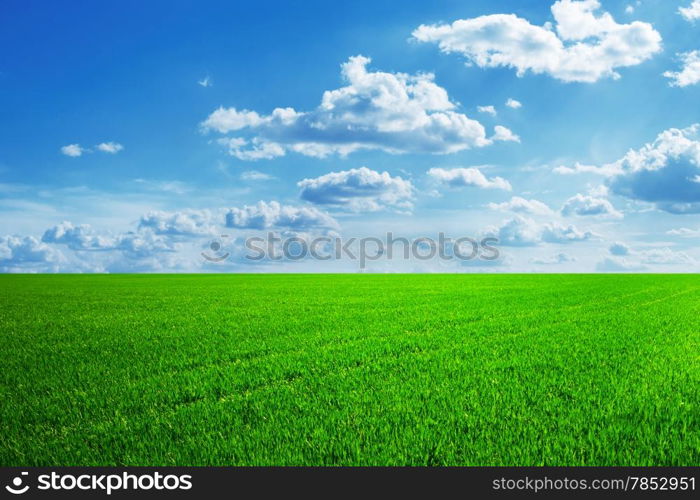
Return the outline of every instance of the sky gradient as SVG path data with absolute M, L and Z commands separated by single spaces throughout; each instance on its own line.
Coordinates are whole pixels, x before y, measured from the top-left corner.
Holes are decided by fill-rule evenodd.
M 281 237 L 382 237 L 388 232 L 411 239 L 439 236 L 499 239 L 497 262 L 379 258 L 362 269 L 369 272 L 698 272 L 700 265 L 700 59 L 700 0 L 439 1 L 410 4 L 396 1 L 320 2 L 55 2 L 9 0 L 0 9 L 0 139 L 0 272 L 358 272 L 358 263 L 346 259 L 254 260 L 245 258 L 244 238 L 272 233 Z M 209 262 L 201 253 L 230 256 L 221 262 Z

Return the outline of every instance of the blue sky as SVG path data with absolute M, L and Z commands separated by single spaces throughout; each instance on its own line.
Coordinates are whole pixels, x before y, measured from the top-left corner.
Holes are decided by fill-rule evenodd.
M 357 271 L 356 263 L 343 261 L 253 262 L 243 257 L 242 239 L 257 234 L 358 237 L 382 235 L 389 231 L 410 238 L 448 236 L 497 237 L 502 258 L 487 266 L 476 263 L 377 259 L 366 270 L 380 272 L 695 272 L 699 271 L 700 205 L 700 91 L 700 2 L 691 0 L 442 1 L 413 3 L 374 0 L 340 4 L 329 2 L 67 2 L 7 1 L 0 9 L 0 110 L 0 270 L 7 272 L 194 272 Z M 231 257 L 216 266 L 200 256 L 219 240 Z

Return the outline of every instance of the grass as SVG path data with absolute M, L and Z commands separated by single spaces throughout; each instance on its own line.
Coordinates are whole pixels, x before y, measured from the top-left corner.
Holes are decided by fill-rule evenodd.
M 700 465 L 700 280 L 699 276 L 505 275 L 136 275 L 128 276 L 0 276 L 0 342 L 3 360 L 0 372 L 0 465 L 474 465 Z

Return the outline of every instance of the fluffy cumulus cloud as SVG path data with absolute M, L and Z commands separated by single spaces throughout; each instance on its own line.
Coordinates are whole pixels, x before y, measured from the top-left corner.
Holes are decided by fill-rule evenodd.
M 442 53 L 460 53 L 472 64 L 482 67 L 514 67 L 519 77 L 529 71 L 539 74 L 543 73 L 566 82 L 594 82 L 607 77 L 616 78 L 620 76 L 616 69 L 640 64 L 661 50 L 661 37 L 651 24 L 637 21 L 626 24 L 617 23 L 609 13 L 600 11 L 601 6 L 599 0 L 559 0 L 552 5 L 551 11 L 555 21 L 554 28 L 548 23 L 543 26 L 535 25 L 513 14 L 498 14 L 458 20 L 450 24 L 422 25 L 413 32 L 413 36 L 417 41 L 437 43 Z
M 497 176 L 490 178 L 486 177 L 478 168 L 472 167 L 467 168 L 454 168 L 450 169 L 436 168 L 431 168 L 426 174 L 441 184 L 454 188 L 463 187 L 474 187 L 486 189 L 500 189 L 509 191 L 513 189 L 507 180 Z
M 619 160 L 599 167 L 578 165 L 572 168 L 562 166 L 555 169 L 556 173 L 565 174 L 592 173 L 606 177 L 608 186 L 613 193 L 644 202 L 654 203 L 657 208 L 672 213 L 700 213 L 700 124 L 695 124 L 684 129 L 670 129 L 660 133 L 654 141 L 637 150 L 631 150 Z
M 130 231 L 119 235 L 115 238 L 113 249 L 118 250 L 130 257 L 138 258 L 149 257 L 155 254 L 166 252 L 173 252 L 177 251 L 177 245 L 168 238 L 161 235 L 157 235 L 152 231 L 144 231 Z
M 563 225 L 556 222 L 544 224 L 542 231 L 542 241 L 550 243 L 557 243 L 562 244 L 586 241 L 592 239 L 595 235 L 590 231 L 579 230 L 575 225 Z
M 61 154 L 71 157 L 80 157 L 86 150 L 78 144 L 71 144 L 61 147 Z
M 268 202 L 260 201 L 254 205 L 247 205 L 240 208 L 230 208 L 226 214 L 226 226 L 230 228 L 263 230 L 264 229 L 288 229 L 301 231 L 310 229 L 335 228 L 339 226 L 336 220 L 328 214 L 313 207 L 283 205 L 275 201 Z
M 256 137 L 250 140 L 238 137 L 230 138 L 225 137 L 217 140 L 217 143 L 225 147 L 230 155 L 242 160 L 251 161 L 270 159 L 285 155 L 285 148 L 279 144 L 273 142 L 269 142 Z
M 685 129 L 672 129 L 662 132 L 653 143 L 647 144 L 640 149 L 631 151 L 607 169 L 615 172 L 609 182 L 613 192 L 634 199 L 655 203 L 658 208 L 673 213 L 693 213 L 700 212 L 700 125 L 696 124 Z
M 381 150 L 393 153 L 424 153 L 445 154 L 488 145 L 496 141 L 512 141 L 516 135 L 502 130 L 489 137 L 485 129 L 480 123 L 457 111 L 457 105 L 451 101 L 445 89 L 437 85 L 432 74 L 424 73 L 413 75 L 368 70 L 369 58 L 355 55 L 342 65 L 342 75 L 347 85 L 341 88 L 324 92 L 320 105 L 312 111 L 303 112 L 288 108 L 276 108 L 268 115 L 262 115 L 254 111 L 220 107 L 201 123 L 202 132 L 237 133 L 234 137 L 227 136 L 218 140 L 233 156 L 245 160 L 269 159 L 282 156 L 291 151 L 309 156 L 322 158 L 333 154 L 346 155 L 358 150 Z
M 57 250 L 31 236 L 23 236 L 9 235 L 7 236 L 0 236 L 0 272 L 50 272 L 58 270 L 58 266 L 64 259 L 61 253 Z
M 114 142 L 105 142 L 97 145 L 96 148 L 99 151 L 111 154 L 115 154 L 124 149 L 124 148 L 121 144 Z
M 275 201 L 261 202 L 255 205 L 215 210 L 186 210 L 175 212 L 152 211 L 141 216 L 134 230 L 122 232 L 99 231 L 87 224 L 75 224 L 65 221 L 46 229 L 40 240 L 30 236 L 12 236 L 0 237 L 0 272 L 170 272 L 179 271 L 194 272 L 208 268 L 209 262 L 202 256 L 203 250 L 214 251 L 213 242 L 230 243 L 226 250 L 232 258 L 228 265 L 238 269 L 248 261 L 241 261 L 246 252 L 242 233 L 225 231 L 224 227 L 242 230 L 269 230 L 280 236 L 310 237 L 335 235 L 339 225 L 331 216 L 313 206 L 286 206 Z
M 144 230 L 132 231 L 116 234 L 101 234 L 94 231 L 90 225 L 74 225 L 70 222 L 65 221 L 60 224 L 47 229 L 42 236 L 41 242 L 66 245 L 69 249 L 79 251 L 119 251 L 131 257 L 147 257 L 160 252 L 174 252 L 177 248 L 175 244 L 166 237 L 157 234 L 149 228 Z
M 197 236 L 218 234 L 217 227 L 210 212 L 206 210 L 186 210 L 184 211 L 174 212 L 152 211 L 142 216 L 139 222 L 139 229 L 149 229 L 158 235 L 185 236 Z
M 693 0 L 691 4 L 687 6 L 683 6 L 679 7 L 679 13 L 687 20 L 692 21 L 700 19 L 700 0 Z
M 486 105 L 484 106 L 477 106 L 477 110 L 481 113 L 484 113 L 489 114 L 493 116 L 496 116 L 497 112 L 494 106 L 492 105 Z
M 520 142 L 520 137 L 507 128 L 499 125 L 494 126 L 494 134 L 491 139 L 498 141 L 511 142 Z
M 365 167 L 344 171 L 332 172 L 316 178 L 308 178 L 297 183 L 301 189 L 300 198 L 315 204 L 344 207 L 354 211 L 374 211 L 389 207 L 404 209 L 411 208 L 414 194 L 414 188 L 411 182 L 398 176 L 392 176 L 387 172 L 378 172 Z
M 139 227 L 135 230 L 118 233 L 102 232 L 95 231 L 89 224 L 76 225 L 65 221 L 46 230 L 39 243 L 54 252 L 58 252 L 57 247 L 64 247 L 60 265 L 54 265 L 50 272 L 165 272 L 197 269 L 199 262 L 181 254 L 182 246 L 178 241 L 184 241 L 180 236 L 172 233 L 158 234 L 150 227 Z
M 490 203 L 486 206 L 492 210 L 501 211 L 506 211 L 518 213 L 524 213 L 536 215 L 548 215 L 553 214 L 553 211 L 544 203 L 538 200 L 532 199 L 526 199 L 518 196 L 514 196 L 508 201 L 500 203 Z
M 512 109 L 518 109 L 522 107 L 522 103 L 519 101 L 512 98 L 510 98 L 505 102 L 506 106 Z
M 664 76 L 671 79 L 670 86 L 683 87 L 696 84 L 700 81 L 700 50 L 695 50 L 690 52 L 680 53 L 679 56 L 682 66 L 681 70 L 676 72 L 672 71 L 668 71 L 664 72 Z
M 536 246 L 541 240 L 542 229 L 536 222 L 531 219 L 518 216 L 504 222 L 501 226 L 494 230 L 490 231 L 499 240 L 498 245 L 511 246 Z
M 75 225 L 68 221 L 65 221 L 46 230 L 42 237 L 42 242 L 46 243 L 63 244 L 72 250 L 101 250 L 114 249 L 116 244 L 114 238 L 110 236 L 96 234 L 92 229 L 90 225 Z
M 231 243 L 225 250 L 232 257 L 228 267 L 242 268 L 248 261 L 241 261 L 246 252 L 242 233 L 225 231 L 224 227 L 242 230 L 268 230 L 280 236 L 292 236 L 306 238 L 337 235 L 338 222 L 329 215 L 313 206 L 288 206 L 272 201 L 239 208 L 220 209 L 212 212 L 205 210 L 185 210 L 177 212 L 153 211 L 142 215 L 134 230 L 122 232 L 99 231 L 87 224 L 75 224 L 65 221 L 46 229 L 40 239 L 30 236 L 0 236 L 0 272 L 170 272 L 179 271 L 194 272 L 207 268 L 210 262 L 202 256 L 204 250 L 210 253 L 214 251 L 213 242 Z
M 614 218 L 618 219 L 623 217 L 622 213 L 615 209 L 609 200 L 588 195 L 576 194 L 565 202 L 561 210 L 562 215 L 567 216 L 575 215 L 578 216 L 594 216 L 599 217 Z
M 540 224 L 529 218 L 518 216 L 506 221 L 499 227 L 490 229 L 487 233 L 498 238 L 500 245 L 509 246 L 534 246 L 543 243 L 565 244 L 590 240 L 595 236 L 592 232 L 580 230 L 572 225 L 565 225 L 555 222 Z

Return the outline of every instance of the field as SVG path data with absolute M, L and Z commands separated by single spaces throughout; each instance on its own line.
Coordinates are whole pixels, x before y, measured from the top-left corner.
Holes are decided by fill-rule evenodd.
M 0 465 L 336 465 L 700 465 L 700 277 L 661 275 L 150 275 L 121 276 L 0 276 L 0 344 L 2 349 L 0 429 Z

